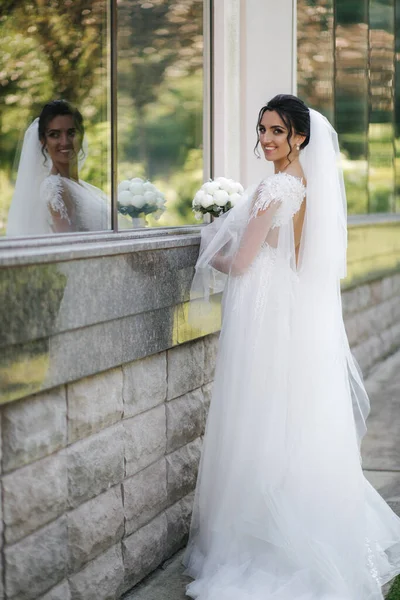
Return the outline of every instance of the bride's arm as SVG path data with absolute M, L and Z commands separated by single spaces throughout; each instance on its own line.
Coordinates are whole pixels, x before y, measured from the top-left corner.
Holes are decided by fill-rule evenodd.
M 63 214 L 56 210 L 50 205 L 49 207 L 52 223 L 52 228 L 54 233 L 62 233 L 69 232 L 73 231 L 71 224 L 71 220 L 67 215 Z M 68 215 L 68 211 L 67 214 Z
M 74 231 L 72 226 L 74 211 L 74 205 L 69 194 L 62 182 L 61 178 L 57 175 L 51 175 L 42 182 L 40 193 L 42 201 L 47 207 L 49 214 L 51 223 L 51 227 L 54 233 L 62 233 Z
M 239 248 L 235 255 L 226 257 L 219 253 L 212 260 L 211 265 L 220 272 L 227 274 L 231 274 L 235 276 L 242 275 L 252 263 L 258 254 L 264 242 L 271 227 L 273 218 L 280 205 L 280 202 L 275 202 L 270 204 L 267 208 L 257 210 L 255 215 L 250 218 L 242 237 Z M 256 199 L 254 205 L 258 204 Z

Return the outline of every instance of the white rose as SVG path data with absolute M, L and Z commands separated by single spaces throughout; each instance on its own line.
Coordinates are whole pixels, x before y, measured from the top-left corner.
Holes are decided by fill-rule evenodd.
M 229 200 L 229 194 L 224 190 L 219 190 L 214 193 L 214 197 L 215 203 L 218 206 L 222 207 L 226 205 Z
M 122 192 L 128 190 L 131 182 L 128 180 L 123 180 L 123 181 L 119 183 L 118 188 L 118 192 Z
M 195 211 L 195 219 L 199 221 L 202 220 L 203 216 L 203 214 L 202 213 L 197 211 L 196 213 Z
M 219 184 L 215 181 L 209 181 L 211 182 L 207 182 L 202 186 L 201 190 L 208 194 L 213 194 L 213 192 L 219 189 Z
M 200 206 L 201 206 L 201 203 L 204 198 L 206 194 L 207 193 L 203 190 L 199 190 L 195 195 L 193 201 L 193 207 Z
M 228 188 L 226 191 L 230 194 L 236 193 L 237 189 L 237 186 L 235 181 L 231 179 L 228 184 Z
M 239 182 L 235 182 L 235 186 L 234 192 L 239 193 L 237 194 L 242 194 L 244 192 L 244 188 L 243 187 Z
M 144 182 L 142 178 L 136 177 L 130 180 L 131 183 L 139 183 L 143 184 L 143 182 Z
M 139 209 L 143 207 L 144 206 L 146 202 L 144 196 L 142 195 L 137 194 L 132 197 L 132 201 L 131 202 L 133 206 Z
M 218 183 L 219 188 L 228 192 L 231 186 L 231 180 L 228 179 L 224 177 L 219 177 L 214 181 L 217 183 Z
M 205 194 L 205 195 L 201 202 L 201 205 L 205 210 L 214 204 L 214 200 L 213 196 L 209 194 Z
M 222 177 L 221 177 L 216 180 L 217 182 L 218 180 L 219 187 L 223 190 L 224 190 L 230 194 L 235 192 L 236 190 L 236 184 L 234 180 Z
M 157 192 L 157 188 L 151 182 L 147 181 L 143 184 L 143 189 L 146 193 L 148 191 L 156 193 Z
M 230 202 L 232 206 L 235 206 L 240 199 L 241 199 L 241 195 L 237 193 L 232 193 L 234 194 L 230 194 L 229 199 Z
M 146 191 L 144 194 L 145 203 L 151 205 L 156 205 L 156 194 L 152 191 Z
M 118 193 L 118 201 L 121 205 L 125 206 L 128 206 L 132 204 L 132 194 L 127 190 L 123 190 Z
M 141 195 L 144 193 L 143 188 L 143 183 L 140 181 L 132 181 L 130 184 L 129 188 L 130 192 L 134 195 Z

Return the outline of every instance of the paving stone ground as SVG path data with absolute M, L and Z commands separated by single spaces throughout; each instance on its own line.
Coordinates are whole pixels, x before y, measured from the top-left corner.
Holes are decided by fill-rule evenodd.
M 362 450 L 364 471 L 367 478 L 398 514 L 400 514 L 400 445 L 398 439 L 400 428 L 400 351 L 377 366 L 366 381 L 366 386 L 371 400 L 371 412 L 368 421 L 368 432 L 364 440 Z M 185 593 L 185 587 L 190 579 L 183 575 L 183 568 L 181 564 L 182 552 L 180 552 L 164 564 L 145 580 L 124 596 L 124 600 L 187 600 Z

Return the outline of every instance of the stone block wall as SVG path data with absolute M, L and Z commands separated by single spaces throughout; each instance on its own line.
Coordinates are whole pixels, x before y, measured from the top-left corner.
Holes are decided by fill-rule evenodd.
M 218 337 L 214 334 L 99 374 L 3 406 L 1 410 L 1 435 L 2 465 L 0 515 L 2 531 L 0 597 L 9 600 L 107 600 L 118 598 L 182 546 L 187 536 L 201 444 L 212 383 Z
M 400 273 L 389 276 L 366 283 L 345 291 L 342 294 L 343 313 L 349 342 L 353 352 L 363 372 L 365 377 L 376 364 L 400 348 Z
M 3 406 L 0 410 L 2 467 L 0 504 L 1 550 L 0 598 L 7 600 L 111 600 L 120 597 L 186 543 L 205 421 L 210 400 L 218 337 L 214 334 Z M 400 347 L 400 273 L 344 291 L 342 297 L 346 327 L 353 350 L 365 374 L 379 361 Z

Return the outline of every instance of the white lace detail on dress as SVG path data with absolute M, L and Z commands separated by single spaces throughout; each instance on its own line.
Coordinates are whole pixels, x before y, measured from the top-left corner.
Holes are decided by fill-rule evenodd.
M 71 223 L 62 195 L 63 193 L 63 185 L 60 175 L 49 175 L 41 184 L 40 194 L 46 205 L 50 207 L 54 212 L 58 212 L 62 218 L 67 220 L 70 225 Z M 49 213 L 49 221 L 52 223 L 51 215 Z
M 372 541 L 366 536 L 365 540 L 367 555 L 367 565 L 372 578 L 374 579 L 379 589 L 381 588 L 382 582 L 379 576 L 379 571 L 376 562 L 375 555 L 371 547 Z M 380 545 L 375 542 L 374 544 L 378 552 L 382 552 Z
M 260 191 L 251 211 L 251 218 L 256 217 L 258 212 L 264 210 L 273 203 L 280 202 L 281 204 L 273 218 L 271 228 L 278 227 L 287 223 L 298 211 L 306 194 L 306 188 L 300 179 L 287 173 L 278 173 L 266 179 L 260 184 Z

